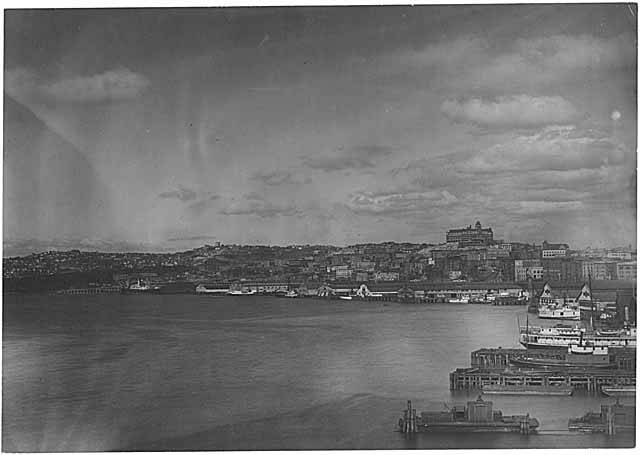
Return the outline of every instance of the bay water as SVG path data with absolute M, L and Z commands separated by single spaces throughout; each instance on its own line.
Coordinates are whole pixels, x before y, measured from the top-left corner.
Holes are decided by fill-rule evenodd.
M 517 434 L 421 434 L 409 436 L 394 431 L 409 398 L 418 410 L 439 410 L 477 398 L 477 393 L 449 391 L 449 372 L 470 365 L 470 352 L 483 347 L 519 348 L 517 321 L 526 318 L 526 306 L 502 307 L 487 305 L 406 305 L 393 303 L 291 299 L 259 296 L 217 297 L 190 295 L 112 295 L 78 296 L 10 295 L 3 298 L 3 368 L 2 451 L 55 451 L 361 449 L 455 448 L 540 448 L 633 447 L 635 435 L 568 434 L 567 421 L 612 400 L 595 395 L 579 394 L 569 397 L 531 397 L 491 396 L 494 406 L 506 415 L 527 413 L 540 420 L 539 434 L 526 436 Z

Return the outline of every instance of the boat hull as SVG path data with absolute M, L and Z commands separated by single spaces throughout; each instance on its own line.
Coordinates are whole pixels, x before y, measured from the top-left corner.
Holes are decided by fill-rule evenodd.
M 516 390 L 487 390 L 483 389 L 482 392 L 483 394 L 494 395 L 517 395 L 540 396 L 569 396 L 573 394 L 573 388 L 558 388 L 558 390 L 548 389 L 550 390 L 532 390 L 528 389 Z
M 493 424 L 477 424 L 469 422 L 457 422 L 433 424 L 429 424 L 417 427 L 417 432 L 431 432 L 435 433 L 442 432 L 484 433 L 495 432 L 521 432 L 521 425 L 519 421 L 511 423 L 502 423 L 498 422 Z M 530 422 L 529 427 L 532 432 L 536 430 L 538 426 L 537 424 L 532 425 Z
M 602 387 L 601 391 L 605 395 L 611 397 L 636 396 L 635 388 L 624 388 L 606 387 Z

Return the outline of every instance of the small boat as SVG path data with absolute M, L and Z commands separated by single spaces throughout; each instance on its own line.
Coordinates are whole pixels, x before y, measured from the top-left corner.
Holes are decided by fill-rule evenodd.
M 134 293 L 151 293 L 159 290 L 161 288 L 158 286 L 153 286 L 148 282 L 144 282 L 138 279 L 137 282 L 132 284 L 124 290 L 127 292 Z
M 602 386 L 601 391 L 604 395 L 612 397 L 635 396 L 636 392 L 636 386 Z
M 285 295 L 284 296 L 288 298 L 295 298 L 299 297 L 299 294 L 294 290 L 290 290 L 292 291 L 287 291 Z
M 461 298 L 452 298 L 448 299 L 448 303 L 453 303 L 468 304 L 469 302 L 469 298 L 463 297 L 459 297 Z
M 573 387 L 567 386 L 552 386 L 530 385 L 487 385 L 482 387 L 482 393 L 485 394 L 512 395 L 541 395 L 564 396 L 570 396 L 573 392 Z
M 338 299 L 345 300 L 353 300 L 353 297 L 350 295 L 342 295 L 338 297 L 340 298 Z

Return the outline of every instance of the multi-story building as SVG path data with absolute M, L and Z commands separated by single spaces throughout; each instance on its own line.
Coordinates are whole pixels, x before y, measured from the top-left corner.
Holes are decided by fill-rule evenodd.
M 380 272 L 376 272 L 374 275 L 374 280 L 377 281 L 395 281 L 399 280 L 399 273 L 397 272 L 386 272 L 382 271 Z
M 514 261 L 514 277 L 516 282 L 521 282 L 526 281 L 530 275 L 532 279 L 537 280 L 542 280 L 544 277 L 544 269 L 542 265 L 540 260 L 536 259 L 530 259 L 524 260 L 520 259 Z
M 621 252 L 611 251 L 607 253 L 606 257 L 609 259 L 614 259 L 627 261 L 631 261 L 633 258 L 633 254 L 630 252 Z
M 446 243 L 457 243 L 459 247 L 478 246 L 486 246 L 493 243 L 493 232 L 491 228 L 483 228 L 480 222 L 478 220 L 473 228 L 470 224 L 467 228 L 449 230 L 446 235 Z
M 583 279 L 581 262 L 569 257 L 553 257 L 551 258 L 544 258 L 541 260 L 541 264 L 544 270 L 543 274 L 545 280 L 553 280 L 577 283 Z
M 609 261 L 599 260 L 586 260 L 582 262 L 582 273 L 583 279 L 588 279 L 589 277 L 594 280 L 610 280 L 613 278 L 615 271 L 615 263 Z
M 565 244 L 551 244 L 544 241 L 542 247 L 542 258 L 566 257 L 569 249 L 569 246 Z
M 616 264 L 616 275 L 618 280 L 636 281 L 637 277 L 637 262 L 620 262 Z

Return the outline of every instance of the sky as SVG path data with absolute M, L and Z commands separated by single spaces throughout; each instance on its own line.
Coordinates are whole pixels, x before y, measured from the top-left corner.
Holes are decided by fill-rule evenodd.
M 637 6 L 624 4 L 567 4 L 562 5 L 323 7 L 95 10 L 10 10 L 5 12 L 3 239 L 5 254 L 59 245 L 85 248 L 178 250 L 214 242 L 252 244 L 346 244 L 388 241 L 442 243 L 449 228 L 468 226 L 478 220 L 493 229 L 495 237 L 509 241 L 569 243 L 570 247 L 636 245 Z

